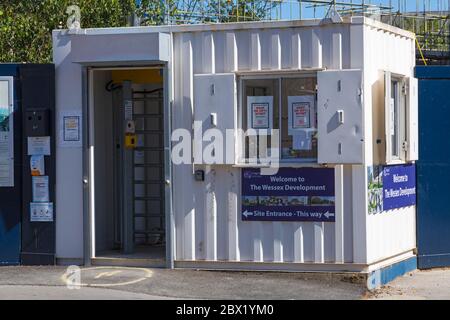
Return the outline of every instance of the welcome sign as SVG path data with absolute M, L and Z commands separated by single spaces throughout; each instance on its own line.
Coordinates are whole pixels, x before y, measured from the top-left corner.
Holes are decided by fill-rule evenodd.
M 330 168 L 280 168 L 277 174 L 273 175 L 261 175 L 259 169 L 242 169 L 242 221 L 310 221 L 331 222 L 335 222 L 335 192 L 334 169 Z
M 384 167 L 383 174 L 383 210 L 385 211 L 404 207 L 416 205 L 416 173 L 414 164 L 409 165 L 400 165 Z
M 414 164 L 405 164 L 407 165 L 379 166 L 368 167 L 368 209 L 370 214 L 416 205 L 416 169 Z

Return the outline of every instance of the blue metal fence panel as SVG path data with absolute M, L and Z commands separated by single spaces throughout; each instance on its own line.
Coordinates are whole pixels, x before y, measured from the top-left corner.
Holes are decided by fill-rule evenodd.
M 418 256 L 418 267 L 422 269 L 450 266 L 450 137 L 450 67 L 416 67 L 416 76 L 419 80 L 419 134 L 420 152 L 417 167 L 418 203 L 417 232 Z
M 14 187 L 0 187 L 0 265 L 12 265 L 20 263 L 21 237 L 22 187 L 22 162 L 21 158 L 22 150 L 21 136 L 22 120 L 20 106 L 20 102 L 18 98 L 19 87 L 18 71 L 18 65 L 14 64 L 0 64 L 0 76 L 14 76 L 14 110 L 13 114 L 14 128 L 13 136 L 14 142 Z

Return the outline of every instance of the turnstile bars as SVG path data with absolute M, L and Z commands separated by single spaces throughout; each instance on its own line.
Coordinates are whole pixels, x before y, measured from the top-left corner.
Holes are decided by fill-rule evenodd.
M 163 90 L 156 91 L 133 91 L 133 118 L 135 122 L 136 132 L 138 144 L 134 152 L 133 161 L 133 170 L 134 174 L 133 181 L 134 186 L 133 190 L 134 208 L 134 236 L 135 244 L 159 245 L 165 244 L 165 201 L 164 196 L 165 192 L 164 177 L 164 143 Z

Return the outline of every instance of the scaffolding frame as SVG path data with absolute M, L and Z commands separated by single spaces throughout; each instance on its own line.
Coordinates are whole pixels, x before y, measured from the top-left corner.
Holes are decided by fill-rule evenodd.
M 322 19 L 327 17 L 332 10 L 339 13 L 343 16 L 359 16 L 364 15 L 391 25 L 414 32 L 417 36 L 418 44 L 424 53 L 427 59 L 438 61 L 448 61 L 450 49 L 450 0 L 298 0 L 152 0 L 152 12 L 157 12 L 157 16 L 147 12 L 137 19 L 139 25 L 158 24 L 187 24 L 241 22 L 256 21 L 299 20 L 307 18 Z

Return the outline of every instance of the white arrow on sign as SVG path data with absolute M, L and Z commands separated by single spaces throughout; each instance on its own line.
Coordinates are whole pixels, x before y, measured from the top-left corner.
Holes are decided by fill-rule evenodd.
M 246 210 L 242 213 L 247 219 L 248 217 L 249 216 L 253 216 L 253 212 L 250 212 Z
M 328 220 L 330 217 L 334 217 L 336 215 L 334 213 L 330 213 L 328 210 L 324 215 Z

